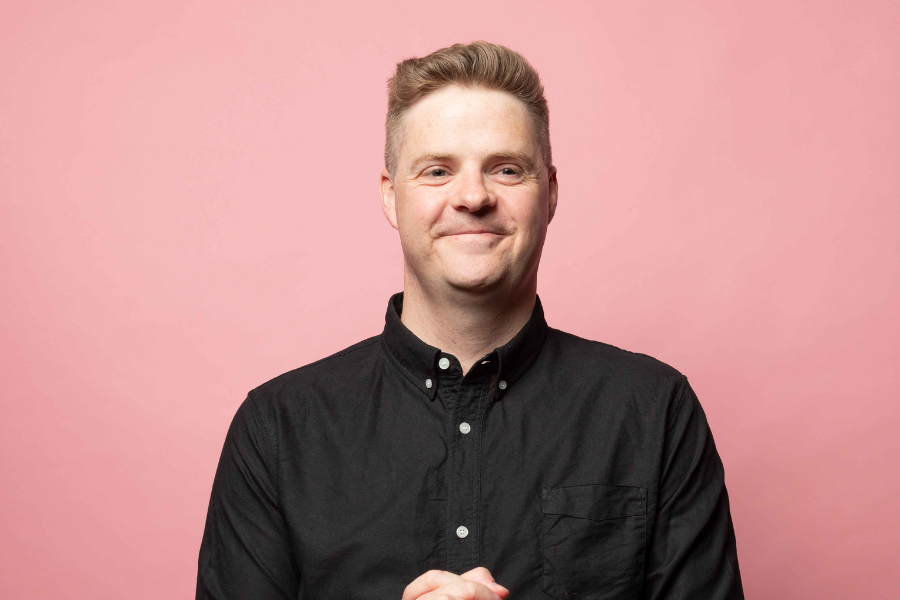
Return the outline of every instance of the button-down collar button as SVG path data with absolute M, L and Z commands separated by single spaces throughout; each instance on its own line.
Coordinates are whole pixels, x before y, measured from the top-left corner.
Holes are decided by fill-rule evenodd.
M 500 382 L 499 380 L 499 389 L 504 390 L 507 388 L 507 384 L 505 380 L 501 380 Z
M 432 380 L 430 378 L 425 380 L 425 384 L 426 388 L 432 388 L 433 384 Z
M 459 526 L 456 531 L 457 536 L 461 539 L 467 537 L 468 533 L 468 529 L 464 526 Z
M 445 358 L 441 358 L 438 364 L 441 369 L 445 370 L 449 367 L 450 363 L 449 359 Z
M 462 422 L 459 426 L 459 430 L 460 430 L 462 434 L 467 434 L 471 431 L 471 427 L 468 423 L 464 422 Z

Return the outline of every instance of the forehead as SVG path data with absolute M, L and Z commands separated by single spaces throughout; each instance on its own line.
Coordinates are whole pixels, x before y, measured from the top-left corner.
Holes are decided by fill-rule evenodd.
M 451 85 L 430 94 L 411 107 L 404 118 L 400 160 L 423 151 L 446 152 L 450 153 L 513 150 L 531 153 L 536 149 L 530 119 L 525 104 L 507 92 Z

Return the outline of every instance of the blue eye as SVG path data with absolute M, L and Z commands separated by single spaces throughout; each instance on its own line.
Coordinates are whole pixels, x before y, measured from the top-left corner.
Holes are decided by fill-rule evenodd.
M 433 176 L 438 177 L 445 175 L 446 175 L 446 171 L 443 169 L 434 169 L 428 173 L 429 176 Z

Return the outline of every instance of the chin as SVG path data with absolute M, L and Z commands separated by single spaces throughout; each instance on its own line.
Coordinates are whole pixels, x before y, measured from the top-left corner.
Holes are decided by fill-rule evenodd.
M 504 279 L 503 272 L 491 271 L 489 272 L 477 272 L 455 273 L 445 274 L 445 281 L 452 287 L 459 290 L 474 291 L 472 292 L 492 290 L 499 286 Z

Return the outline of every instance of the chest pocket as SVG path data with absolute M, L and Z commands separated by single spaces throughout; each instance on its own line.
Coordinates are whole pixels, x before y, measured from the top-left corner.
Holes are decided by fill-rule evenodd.
M 541 543 L 543 558 L 543 591 L 558 600 L 627 600 L 639 594 L 643 577 L 646 536 L 646 519 L 647 491 L 642 488 L 596 484 L 544 489 L 542 495 Z

